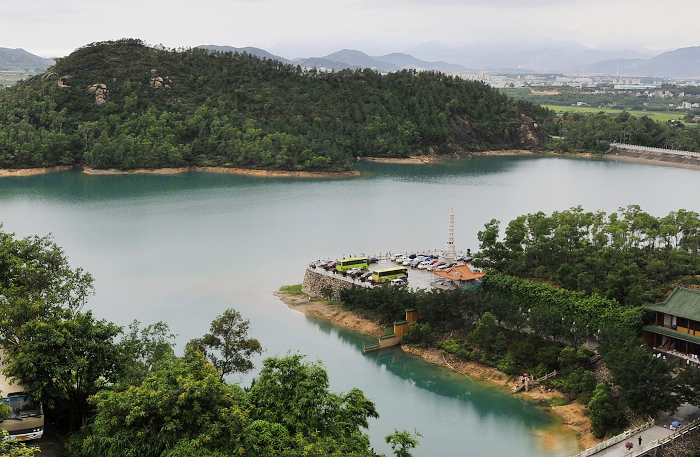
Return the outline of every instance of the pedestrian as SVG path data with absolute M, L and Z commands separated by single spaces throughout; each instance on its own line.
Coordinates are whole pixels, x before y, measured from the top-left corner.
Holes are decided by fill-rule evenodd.
M 638 442 L 640 447 L 641 447 L 642 441 L 642 439 L 641 434 L 638 438 Z

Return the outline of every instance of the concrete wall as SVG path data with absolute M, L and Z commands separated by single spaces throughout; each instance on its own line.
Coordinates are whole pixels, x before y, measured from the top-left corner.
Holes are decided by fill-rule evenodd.
M 332 291 L 330 299 L 335 300 L 340 300 L 340 290 L 349 289 L 359 284 L 355 284 L 350 280 L 345 278 L 339 274 L 336 275 L 330 274 L 321 269 L 315 269 L 307 268 L 302 285 L 302 292 L 312 297 L 325 298 L 329 298 L 323 295 L 322 290 L 329 285 Z
M 689 455 L 688 452 L 697 453 L 700 449 L 700 428 L 696 428 L 696 429 L 685 434 L 683 436 L 661 446 L 656 452 L 656 457 L 685 457 Z M 698 454 L 690 454 L 694 456 Z

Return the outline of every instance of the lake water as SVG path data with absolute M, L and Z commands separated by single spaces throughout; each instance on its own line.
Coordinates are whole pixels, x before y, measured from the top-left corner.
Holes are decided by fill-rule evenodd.
M 252 335 L 260 340 L 268 356 L 298 351 L 312 360 L 321 360 L 328 370 L 333 391 L 346 391 L 355 385 L 376 402 L 381 419 L 371 421 L 370 435 L 376 451 L 391 453 L 382 438 L 396 428 L 421 431 L 423 438 L 415 456 L 566 456 L 577 452 L 575 438 L 561 429 L 555 420 L 524 400 L 452 372 L 429 365 L 396 349 L 362 356 L 361 346 L 374 340 L 291 310 L 272 295 L 282 285 L 300 283 L 309 260 L 355 254 L 444 247 L 450 208 L 455 212 L 455 243 L 458 248 L 478 249 L 477 232 L 492 218 L 506 222 L 527 212 L 563 210 L 580 204 L 587 210 L 612 211 L 632 203 L 657 216 L 682 208 L 699 211 L 700 182 L 698 171 L 581 159 L 492 157 L 432 165 L 357 164 L 362 177 L 343 179 L 263 178 L 221 174 L 190 173 L 176 176 L 86 176 L 78 171 L 0 180 L 0 218 L 5 230 L 21 236 L 52 233 L 55 241 L 66 250 L 72 265 L 81 267 L 95 275 L 96 296 L 87 305 L 99 316 L 124 326 L 136 319 L 148 324 L 163 319 L 178 336 L 179 349 L 188 340 L 206 333 L 212 319 L 231 306 L 251 321 Z M 233 379 L 248 384 L 250 375 Z

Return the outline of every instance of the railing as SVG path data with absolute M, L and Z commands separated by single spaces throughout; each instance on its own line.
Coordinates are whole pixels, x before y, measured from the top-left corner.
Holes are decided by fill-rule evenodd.
M 621 143 L 614 143 L 610 143 L 610 147 L 614 147 L 622 149 L 638 151 L 649 152 L 653 152 L 669 154 L 688 156 L 700 158 L 700 153 L 696 152 L 676 150 L 674 149 L 659 148 L 640 146 Z
M 581 452 L 571 457 L 587 457 L 592 455 L 614 445 L 651 427 L 652 427 L 656 421 L 652 420 L 636 428 L 628 430 L 595 446 Z
M 655 440 L 636 449 L 631 449 L 628 453 L 624 454 L 624 457 L 635 457 L 640 456 L 660 446 L 667 444 L 689 432 L 695 430 L 700 424 L 700 419 L 698 419 L 679 429 L 666 437 Z

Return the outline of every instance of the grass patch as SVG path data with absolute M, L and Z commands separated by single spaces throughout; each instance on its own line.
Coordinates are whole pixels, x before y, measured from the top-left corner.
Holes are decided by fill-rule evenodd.
M 646 116 L 656 121 L 662 122 L 666 122 L 670 120 L 678 120 L 682 121 L 686 113 L 662 112 L 654 111 L 627 110 L 611 108 L 603 108 L 579 106 L 541 105 L 558 113 L 568 112 L 587 113 L 596 113 L 603 112 L 607 114 L 612 114 L 616 115 L 626 111 L 630 114 L 636 117 L 641 117 Z
M 290 295 L 295 296 L 306 295 L 301 291 L 302 285 L 300 284 L 296 284 L 298 285 L 292 285 L 282 286 L 279 290 L 279 292 Z

